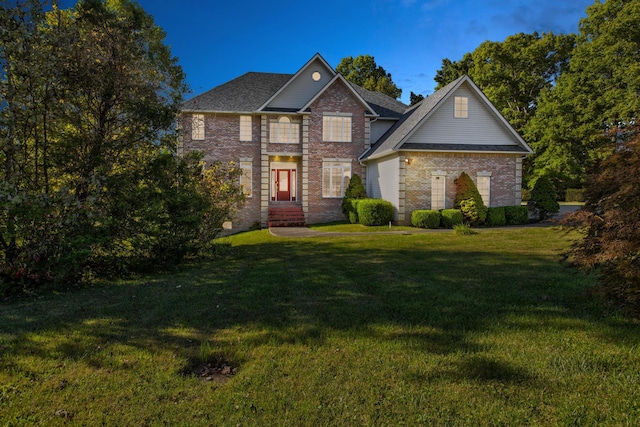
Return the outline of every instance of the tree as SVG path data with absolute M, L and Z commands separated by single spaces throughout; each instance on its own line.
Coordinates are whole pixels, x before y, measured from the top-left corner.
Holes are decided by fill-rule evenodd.
M 217 166 L 204 170 L 198 159 L 179 159 L 175 154 L 178 137 L 176 118 L 186 88 L 183 71 L 164 42 L 164 33 L 136 2 L 125 0 L 82 0 L 72 9 L 60 10 L 54 4 L 50 12 L 44 12 L 45 3 L 34 0 L 17 0 L 12 7 L 0 5 L 0 97 L 0 159 L 3 165 L 0 186 L 0 281 L 13 290 L 51 280 L 74 283 L 86 275 L 125 272 L 136 264 L 157 265 L 161 260 L 175 262 L 205 243 L 220 227 L 220 218 L 228 218 L 236 204 L 241 202 L 237 168 Z
M 416 94 L 412 91 L 411 90 L 410 97 L 410 105 L 414 105 L 424 100 L 426 98 L 421 94 Z
M 536 182 L 531 193 L 531 199 L 536 210 L 537 210 L 540 220 L 546 219 L 551 214 L 559 213 L 559 205 L 556 199 L 556 192 L 550 180 L 545 176 L 541 176 Z
M 342 201 L 341 208 L 344 215 L 349 219 L 351 223 L 357 223 L 357 214 L 355 200 L 363 199 L 367 198 L 367 195 L 361 179 L 358 174 L 354 173 L 351 178 L 347 187 Z
M 355 58 L 351 56 L 343 58 L 335 70 L 343 75 L 345 79 L 366 89 L 383 93 L 395 99 L 400 98 L 402 91 L 393 83 L 391 74 L 387 72 L 383 67 L 377 65 L 373 56 L 367 55 L 361 55 Z
M 618 148 L 611 156 L 603 160 L 587 181 L 586 194 L 586 203 L 583 209 L 566 221 L 582 232 L 584 237 L 573 245 L 568 255 L 573 265 L 587 271 L 595 271 L 598 275 L 601 291 L 604 296 L 618 304 L 626 311 L 640 318 L 640 187 L 637 183 L 637 178 L 640 174 L 640 128 L 636 125 L 630 128 L 619 129 Z
M 616 145 L 613 130 L 623 126 L 628 126 L 636 120 L 640 109 L 640 4 L 634 0 L 598 2 L 587 8 L 587 17 L 580 22 L 580 31 L 569 65 L 558 78 L 554 87 L 545 88 L 538 102 L 537 113 L 525 128 L 524 135 L 536 154 L 528 161 L 529 182 L 542 175 L 549 175 L 559 190 L 572 186 L 582 185 L 590 169 L 614 150 Z
M 454 182 L 456 186 L 456 193 L 454 201 L 454 208 L 461 210 L 464 218 L 466 222 L 472 225 L 478 225 L 483 223 L 486 219 L 488 209 L 484 203 L 480 194 L 475 184 L 471 178 L 466 172 L 463 172 Z

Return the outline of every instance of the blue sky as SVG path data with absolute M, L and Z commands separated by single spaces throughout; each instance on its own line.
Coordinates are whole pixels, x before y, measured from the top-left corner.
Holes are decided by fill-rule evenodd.
M 167 33 L 166 41 L 184 69 L 194 96 L 249 71 L 287 73 L 294 73 L 318 51 L 334 69 L 343 57 L 369 54 L 375 58 L 376 63 L 392 74 L 392 79 L 403 91 L 402 100 L 407 103 L 411 91 L 425 95 L 432 93 L 436 84 L 433 79 L 444 58 L 459 60 L 464 53 L 472 51 L 485 40 L 502 41 L 510 35 L 535 31 L 561 33 L 577 32 L 580 19 L 586 16 L 586 8 L 596 0 L 328 0 L 321 1 L 277 0 L 262 1 L 248 0 L 137 0 L 141 5 Z M 61 0 L 61 7 L 73 5 L 75 1 Z

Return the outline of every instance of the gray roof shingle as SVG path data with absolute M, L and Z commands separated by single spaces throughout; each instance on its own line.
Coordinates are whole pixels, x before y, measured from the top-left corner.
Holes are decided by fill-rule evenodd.
M 244 112 L 252 112 L 256 111 L 291 78 L 294 74 L 263 73 L 250 72 L 184 102 L 182 109 L 188 111 Z

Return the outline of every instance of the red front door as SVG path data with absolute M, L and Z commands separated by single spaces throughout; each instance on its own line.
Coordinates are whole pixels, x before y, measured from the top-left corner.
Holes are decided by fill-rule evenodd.
M 276 172 L 277 201 L 291 201 L 291 171 L 287 169 L 278 169 Z

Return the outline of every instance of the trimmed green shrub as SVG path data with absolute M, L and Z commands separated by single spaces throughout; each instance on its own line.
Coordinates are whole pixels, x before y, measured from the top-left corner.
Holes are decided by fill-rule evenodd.
M 388 224 L 389 222 L 393 220 L 393 207 L 391 203 L 387 201 L 379 199 L 360 199 L 357 204 L 357 208 L 358 222 L 363 225 L 370 226 L 375 226 Z
M 507 225 L 521 225 L 528 224 L 529 220 L 529 211 L 527 206 L 504 206 L 506 222 Z
M 585 202 L 585 189 L 567 189 L 565 193 L 565 201 L 568 202 Z
M 506 225 L 507 222 L 506 219 L 505 207 L 488 207 L 487 218 L 485 224 L 486 225 L 491 227 L 502 226 Z
M 353 174 L 346 189 L 345 190 L 345 194 L 342 200 L 341 208 L 344 215 L 348 218 L 351 223 L 358 223 L 357 222 L 357 212 L 355 212 L 355 205 L 350 201 L 352 200 L 363 199 L 367 198 L 366 191 L 358 174 Z M 354 222 L 352 219 L 352 211 L 356 218 Z
M 439 211 L 435 210 L 416 210 L 412 212 L 411 222 L 413 226 L 421 228 L 434 229 L 440 226 L 441 219 L 441 215 Z
M 443 228 L 452 229 L 455 225 L 463 223 L 463 216 L 461 211 L 457 209 L 445 209 L 440 211 L 441 217 L 441 225 Z
M 456 190 L 456 195 L 454 201 L 454 208 L 461 210 L 465 221 L 471 224 L 481 224 L 485 222 L 487 213 L 487 209 L 475 184 L 468 174 L 464 172 L 455 180 Z
M 556 199 L 556 192 L 549 178 L 545 176 L 541 176 L 536 182 L 531 193 L 531 200 L 533 201 L 534 205 L 538 212 L 540 220 L 544 220 L 551 215 L 559 212 L 559 205 Z
M 355 224 L 359 222 L 358 221 L 357 206 L 359 201 L 364 199 L 345 199 L 350 206 L 348 207 L 347 212 L 348 219 L 351 224 Z M 343 206 L 345 206 L 345 202 L 343 199 Z

